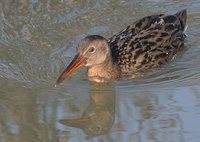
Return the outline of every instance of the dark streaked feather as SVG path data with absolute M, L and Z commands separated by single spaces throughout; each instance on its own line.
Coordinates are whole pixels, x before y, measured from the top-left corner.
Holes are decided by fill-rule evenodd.
M 120 69 L 122 74 L 128 74 L 149 68 L 158 66 L 172 59 L 179 49 L 180 50 L 184 45 L 184 40 L 185 36 L 184 31 L 186 24 L 186 11 L 185 9 L 173 15 L 164 15 L 162 14 L 158 15 L 154 15 L 145 17 L 137 21 L 130 25 L 124 30 L 111 37 L 109 41 L 113 59 L 118 65 Z

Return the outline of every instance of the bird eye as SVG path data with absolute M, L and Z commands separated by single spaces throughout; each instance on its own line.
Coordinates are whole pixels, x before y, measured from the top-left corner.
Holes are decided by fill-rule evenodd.
M 95 130 L 97 131 L 101 131 L 101 126 L 96 126 Z
M 94 48 L 93 46 L 89 48 L 88 52 L 93 53 L 94 53 L 95 49 L 95 46 Z

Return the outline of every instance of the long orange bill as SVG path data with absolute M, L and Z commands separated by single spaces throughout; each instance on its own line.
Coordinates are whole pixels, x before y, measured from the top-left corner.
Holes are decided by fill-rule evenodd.
M 57 85 L 61 83 L 64 79 L 71 75 L 72 73 L 85 64 L 86 58 L 77 54 L 71 62 L 67 67 L 58 78 L 55 84 L 55 87 L 57 87 Z
M 87 118 L 83 118 L 69 119 L 63 119 L 59 120 L 60 123 L 64 125 L 71 126 L 69 127 L 74 127 L 83 129 L 83 130 L 88 128 L 91 124 L 91 121 L 89 117 Z

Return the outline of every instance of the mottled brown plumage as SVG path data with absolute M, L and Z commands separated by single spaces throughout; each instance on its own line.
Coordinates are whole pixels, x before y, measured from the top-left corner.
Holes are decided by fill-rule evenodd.
M 56 84 L 60 83 L 65 78 L 78 68 L 83 65 L 88 67 L 88 75 L 90 80 L 97 82 L 103 82 L 109 80 L 113 80 L 127 78 L 133 78 L 138 76 L 140 72 L 150 68 L 157 67 L 171 60 L 176 54 L 180 49 L 184 47 L 185 32 L 186 26 L 186 15 L 187 17 L 186 9 L 185 9 L 173 15 L 164 15 L 164 14 L 148 16 L 141 19 L 128 26 L 127 28 L 118 33 L 113 36 L 108 40 L 98 35 L 94 35 L 88 36 L 81 40 L 77 48 L 78 53 L 75 58 L 72 62 L 65 70 L 57 80 Z

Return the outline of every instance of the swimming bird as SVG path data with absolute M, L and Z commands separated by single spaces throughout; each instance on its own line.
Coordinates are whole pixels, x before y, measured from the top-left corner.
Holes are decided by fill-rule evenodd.
M 96 82 L 105 82 L 110 80 L 127 79 L 134 78 L 138 76 L 142 72 L 146 70 L 154 67 L 158 67 L 163 64 L 173 59 L 177 52 L 183 48 L 184 48 L 184 40 L 186 36 L 185 34 L 187 13 L 186 9 L 184 9 L 172 15 L 166 15 L 162 14 L 147 16 L 141 19 L 134 22 L 126 28 L 118 33 L 107 39 L 99 35 L 90 35 L 82 39 L 79 43 L 77 47 L 77 53 L 74 58 L 68 66 L 62 73 L 57 80 L 55 86 L 62 82 L 66 78 L 79 68 L 85 66 L 88 68 L 87 73 L 89 80 Z

